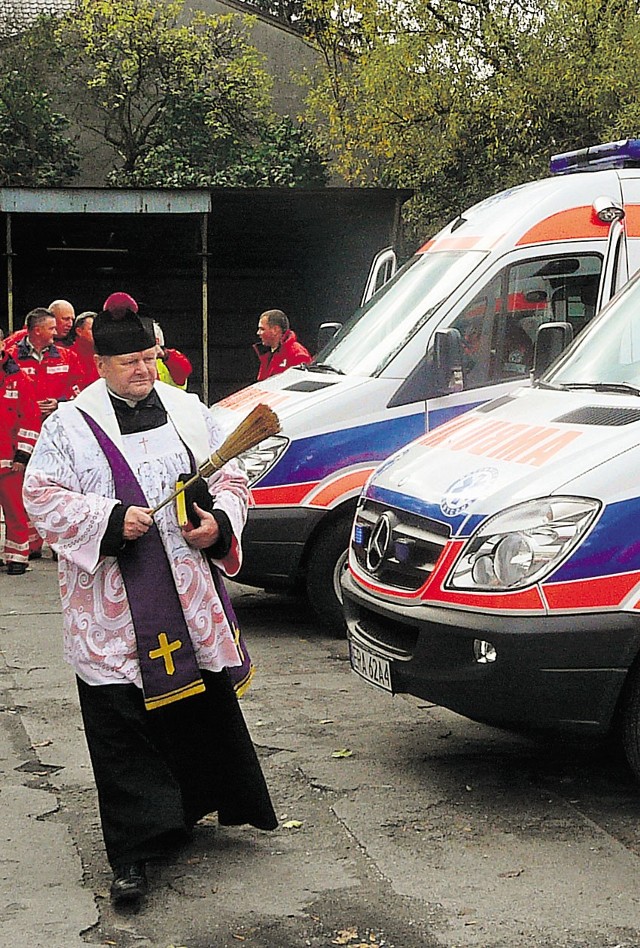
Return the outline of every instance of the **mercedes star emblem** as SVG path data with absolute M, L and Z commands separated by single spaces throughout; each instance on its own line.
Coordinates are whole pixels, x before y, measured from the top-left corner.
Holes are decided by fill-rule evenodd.
M 374 574 L 381 566 L 391 543 L 392 531 L 392 516 L 388 513 L 384 513 L 378 519 L 373 529 L 366 547 L 366 563 L 367 569 Z

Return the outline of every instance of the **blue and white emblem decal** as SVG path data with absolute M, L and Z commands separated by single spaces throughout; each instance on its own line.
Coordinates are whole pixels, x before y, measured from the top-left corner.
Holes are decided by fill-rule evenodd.
M 457 479 L 445 491 L 440 506 L 443 514 L 448 517 L 454 517 L 464 512 L 481 496 L 486 492 L 482 490 L 497 478 L 498 472 L 497 468 L 487 467 L 470 472 Z

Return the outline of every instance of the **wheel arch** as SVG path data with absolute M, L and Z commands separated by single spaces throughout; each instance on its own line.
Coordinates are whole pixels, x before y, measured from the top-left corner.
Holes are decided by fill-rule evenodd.
M 338 522 L 348 517 L 353 520 L 359 495 L 353 495 L 346 498 L 338 505 L 327 510 L 326 514 L 317 522 L 307 539 L 302 557 L 300 563 L 302 572 L 306 572 L 307 566 L 313 550 L 318 538 L 325 532 L 333 527 Z

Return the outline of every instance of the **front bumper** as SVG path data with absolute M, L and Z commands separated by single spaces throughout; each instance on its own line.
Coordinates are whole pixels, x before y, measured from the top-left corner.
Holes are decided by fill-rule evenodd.
M 421 604 L 409 605 L 369 594 L 347 572 L 343 579 L 344 606 L 349 638 L 362 649 L 390 662 L 391 691 L 427 699 L 472 719 L 499 726 L 528 730 L 561 730 L 582 733 L 604 733 L 610 728 L 620 692 L 629 668 L 640 650 L 640 616 L 618 613 L 547 616 L 484 614 Z M 480 664 L 474 654 L 473 640 L 489 641 L 496 650 L 496 661 Z

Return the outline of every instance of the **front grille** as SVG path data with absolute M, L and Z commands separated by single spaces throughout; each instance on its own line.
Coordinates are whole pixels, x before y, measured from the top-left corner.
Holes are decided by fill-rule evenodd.
M 409 591 L 417 590 L 426 582 L 450 536 L 450 529 L 448 525 L 395 508 L 391 509 L 377 502 L 367 500 L 358 509 L 356 515 L 353 549 L 360 568 L 373 579 L 386 585 Z M 389 537 L 381 560 L 370 548 L 370 542 L 379 521 L 384 514 L 387 521 Z

